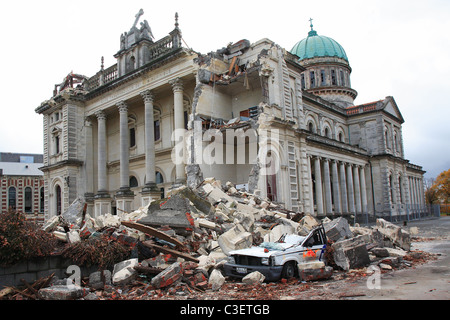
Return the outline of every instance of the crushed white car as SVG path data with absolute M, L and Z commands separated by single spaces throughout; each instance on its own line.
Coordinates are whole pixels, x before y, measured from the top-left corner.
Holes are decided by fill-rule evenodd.
M 249 248 L 231 251 L 228 256 L 228 260 L 224 265 L 225 274 L 231 277 L 242 278 L 251 272 L 258 271 L 265 276 L 266 281 L 277 281 L 282 278 L 289 278 L 298 276 L 298 264 L 313 261 L 323 261 L 327 240 L 323 225 L 320 225 L 311 231 L 306 237 L 293 234 L 285 234 L 277 242 L 264 242 L 258 246 Z

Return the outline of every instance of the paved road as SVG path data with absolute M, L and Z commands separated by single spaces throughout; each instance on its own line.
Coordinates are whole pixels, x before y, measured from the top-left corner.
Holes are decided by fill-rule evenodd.
M 450 217 L 441 217 L 443 218 L 430 220 L 413 222 L 408 223 L 407 228 L 415 226 L 419 229 L 418 237 L 429 238 L 435 238 L 431 241 L 417 242 L 412 242 L 412 246 L 411 250 L 420 250 L 432 253 L 439 254 L 438 259 L 415 268 L 409 268 L 382 274 L 379 289 L 369 289 L 367 285 L 367 279 L 360 280 L 354 290 L 366 295 L 356 299 L 365 300 L 408 300 L 412 299 L 419 300 L 450 300 Z

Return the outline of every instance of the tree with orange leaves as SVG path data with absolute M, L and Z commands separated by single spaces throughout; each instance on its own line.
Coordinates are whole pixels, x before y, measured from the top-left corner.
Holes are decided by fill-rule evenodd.
M 450 169 L 446 170 L 439 174 L 439 175 L 436 179 L 432 187 L 436 190 L 437 196 L 441 203 L 446 204 L 448 204 L 450 199 Z

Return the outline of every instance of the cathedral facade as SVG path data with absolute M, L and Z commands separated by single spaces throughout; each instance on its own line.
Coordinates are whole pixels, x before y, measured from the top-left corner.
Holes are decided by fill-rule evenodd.
M 281 205 L 290 210 L 321 216 L 350 215 L 356 217 L 383 217 L 394 220 L 419 214 L 425 210 L 422 167 L 410 163 L 405 157 L 402 135 L 403 116 L 392 96 L 360 105 L 353 105 L 358 92 L 351 87 L 351 68 L 345 50 L 333 39 L 320 35 L 313 29 L 289 51 L 266 38 L 253 43 L 245 39 L 204 55 L 184 46 L 176 14 L 174 29 L 161 39 L 155 40 L 146 20 L 137 25 L 143 13 L 141 9 L 130 30 L 121 35 L 119 51 L 114 55 L 118 62 L 106 69 L 103 65 L 93 77 L 70 73 L 62 83 L 55 86 L 53 96 L 36 108 L 36 112 L 43 115 L 44 149 L 45 212 L 47 218 L 61 213 L 78 197 L 82 196 L 88 204 L 88 212 L 93 216 L 109 213 L 129 212 L 147 204 L 153 199 L 164 197 L 171 188 L 184 184 L 194 187 L 207 177 L 214 177 L 224 183 L 228 181 Z

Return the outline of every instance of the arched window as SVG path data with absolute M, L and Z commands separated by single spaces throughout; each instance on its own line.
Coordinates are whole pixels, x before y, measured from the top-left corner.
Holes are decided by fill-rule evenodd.
M 16 188 L 14 187 L 10 187 L 8 190 L 8 208 L 14 210 L 16 209 Z
M 61 215 L 62 211 L 62 196 L 61 187 L 58 185 L 56 185 L 55 190 L 55 197 L 56 211 L 56 215 Z
M 387 150 L 388 149 L 390 149 L 391 142 L 390 141 L 389 134 L 389 130 L 386 126 L 384 130 L 384 136 Z
M 24 203 L 24 209 L 26 213 L 30 213 L 33 211 L 33 207 L 32 202 L 33 204 L 32 197 L 32 191 L 31 187 L 27 187 L 25 188 Z
M 344 137 L 342 132 L 339 132 L 338 137 L 338 141 L 343 142 L 344 142 Z
M 393 174 L 389 175 L 389 187 L 391 199 L 391 203 L 395 203 L 394 190 L 392 175 Z
M 330 138 L 330 131 L 328 127 L 326 127 L 324 131 L 324 136 L 327 136 L 325 137 Z
M 164 180 L 162 175 L 158 170 L 155 175 L 155 178 L 156 184 L 160 184 L 164 183 Z
M 130 188 L 138 187 L 138 181 L 136 177 L 134 176 L 130 176 L 129 180 L 129 184 Z
M 155 178 L 156 184 L 159 185 L 164 183 L 164 179 L 162 175 L 159 171 L 156 171 Z M 161 198 L 162 200 L 165 196 L 165 189 L 164 187 L 160 187 Z
M 403 177 L 399 176 L 398 181 L 399 187 L 400 199 L 400 203 L 404 203 L 402 185 L 402 178 Z

